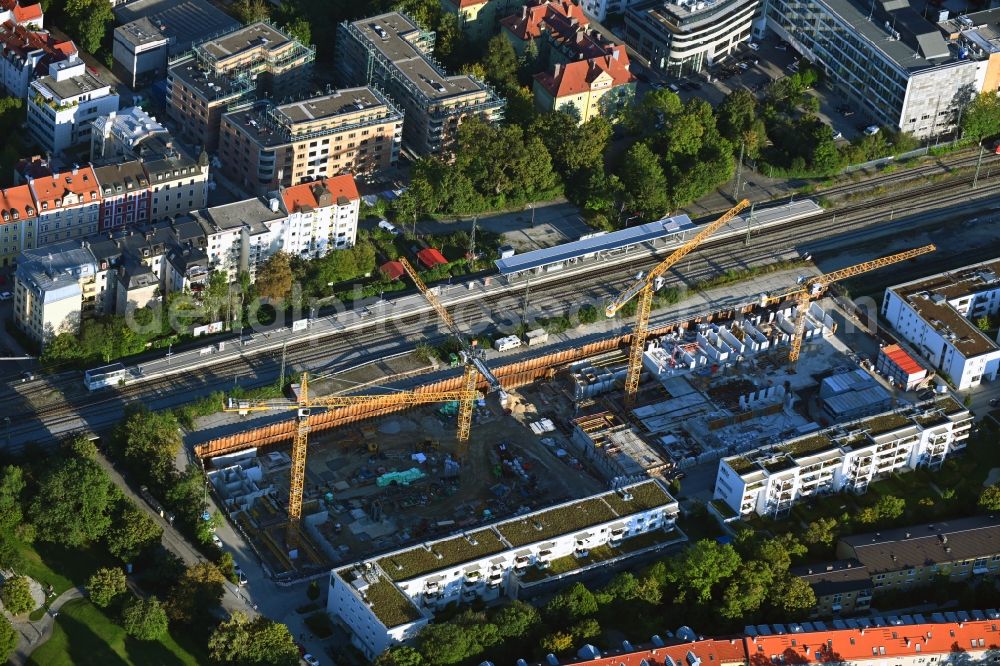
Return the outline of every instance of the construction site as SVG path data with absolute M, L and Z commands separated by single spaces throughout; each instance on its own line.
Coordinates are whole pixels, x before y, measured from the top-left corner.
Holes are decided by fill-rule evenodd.
M 442 303 L 404 259 L 406 272 L 462 346 L 460 374 L 409 390 L 338 393 L 334 384 L 305 375 L 282 399 L 230 401 L 225 411 L 245 427 L 238 433 L 201 441 L 196 447 L 218 499 L 276 578 L 303 576 L 543 508 L 653 478 L 671 481 L 691 468 L 819 430 L 840 410 L 855 410 L 843 418 L 861 416 L 874 386 L 857 377 L 858 356 L 834 335 L 837 328 L 825 291 L 835 282 L 934 251 L 929 245 L 800 281 L 729 310 L 660 328 L 650 325 L 651 300 L 667 271 L 749 203 L 743 202 L 676 249 L 655 268 L 639 276 L 606 307 L 609 318 L 633 299 L 638 307 L 630 331 L 569 349 L 522 355 L 509 363 L 487 363 L 480 349 L 466 340 Z

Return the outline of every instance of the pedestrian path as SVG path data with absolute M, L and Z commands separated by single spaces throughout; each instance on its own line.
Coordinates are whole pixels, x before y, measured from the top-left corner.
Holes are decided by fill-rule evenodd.
M 69 601 L 81 598 L 85 595 L 83 586 L 67 589 L 50 604 L 48 611 L 38 620 L 34 621 L 27 620 L 21 621 L 14 619 L 12 623 L 19 636 L 18 645 L 8 662 L 14 666 L 22 666 L 27 663 L 31 653 L 51 637 L 53 628 L 54 620 L 62 606 Z

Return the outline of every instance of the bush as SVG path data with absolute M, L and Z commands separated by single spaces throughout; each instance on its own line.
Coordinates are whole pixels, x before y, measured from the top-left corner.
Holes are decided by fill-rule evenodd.
M 123 570 L 119 568 L 100 568 L 90 578 L 86 587 L 91 601 L 94 605 L 104 608 L 108 606 L 120 595 L 127 591 L 126 578 Z
M 4 581 L 2 589 L 0 592 L 0 600 L 3 604 L 5 609 L 13 615 L 21 615 L 35 609 L 35 602 L 31 594 L 29 579 L 23 576 L 14 576 Z
M 315 601 L 319 598 L 320 594 L 320 589 L 319 585 L 317 581 L 312 581 L 309 585 L 307 589 L 307 596 L 310 601 Z
M 155 596 L 145 600 L 135 598 L 125 605 L 122 612 L 122 625 L 128 634 L 140 640 L 152 641 L 162 638 L 167 634 L 168 622 L 166 612 Z

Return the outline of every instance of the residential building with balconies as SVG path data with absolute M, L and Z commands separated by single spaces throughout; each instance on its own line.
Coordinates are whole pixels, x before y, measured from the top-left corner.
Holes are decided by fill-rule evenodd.
M 352 632 L 352 643 L 371 659 L 391 645 L 412 638 L 437 612 L 450 605 L 529 596 L 533 588 L 589 570 L 616 567 L 640 553 L 650 552 L 687 540 L 674 523 L 680 508 L 659 481 L 651 480 L 488 525 L 475 530 L 393 552 L 331 572 L 327 611 L 340 619 Z
M 255 280 L 257 268 L 271 256 L 270 248 L 276 245 L 273 239 L 277 236 L 280 223 L 288 217 L 281 209 L 281 202 L 277 197 L 267 198 L 253 198 L 197 211 L 190 214 L 202 227 L 206 239 L 205 248 L 209 271 L 224 271 L 231 283 L 236 280 L 240 272 L 246 271 Z
M 305 181 L 345 174 L 368 175 L 396 166 L 403 135 L 403 116 L 386 96 L 371 87 L 341 89 L 324 95 L 278 105 L 266 99 L 223 115 L 218 155 L 224 172 L 230 180 L 257 194 L 264 194 L 282 187 L 289 187 Z
M 893 329 L 915 351 L 960 391 L 977 386 L 982 382 L 995 380 L 1000 369 L 1000 346 L 977 326 L 977 320 L 1000 315 L 1000 260 L 991 260 L 890 287 L 886 290 L 882 307 L 883 322 Z
M 32 250 L 35 246 L 35 234 L 37 227 L 37 214 L 36 205 L 29 186 L 25 184 L 0 190 L 0 265 L 7 267 L 15 264 L 18 256 L 23 250 Z
M 35 141 L 51 153 L 58 153 L 82 144 L 90 145 L 92 124 L 98 116 L 116 112 L 119 107 L 119 97 L 109 84 L 102 81 L 88 71 L 82 59 L 75 58 L 54 62 L 49 65 L 49 75 L 33 81 L 28 99 L 27 119 L 29 131 Z
M 222 115 L 232 107 L 246 103 L 266 94 L 275 99 L 301 95 L 310 89 L 312 64 L 315 58 L 315 49 L 299 42 L 278 28 L 265 22 L 256 22 L 198 44 L 188 53 L 172 61 L 168 69 L 167 113 L 179 125 L 181 133 L 205 150 L 214 151 L 217 146 Z
M 101 190 L 92 166 L 86 165 L 36 178 L 30 178 L 28 184 L 34 200 L 37 217 L 35 239 L 39 251 L 49 244 L 64 240 L 78 239 L 97 233 L 102 202 Z
M 151 221 L 160 221 L 203 208 L 207 205 L 209 174 L 209 158 L 204 151 L 196 158 L 189 154 L 183 146 L 162 135 L 155 135 L 140 143 L 137 150 L 151 188 L 150 196 L 149 215 Z
M 17 327 L 43 348 L 55 336 L 62 333 L 78 333 L 85 303 L 96 299 L 95 287 L 96 265 L 93 255 L 86 246 L 77 241 L 65 241 L 53 244 L 43 250 L 33 250 L 22 252 L 18 259 L 14 287 L 14 321 Z
M 863 493 L 873 481 L 922 467 L 936 469 L 950 456 L 964 449 L 972 423 L 972 414 L 950 397 L 942 397 L 933 402 L 906 407 L 874 416 L 833 426 L 822 431 L 720 460 L 714 496 L 725 503 L 741 517 L 756 515 L 781 518 L 796 504 L 812 497 L 843 491 Z
M 435 34 L 421 28 L 410 18 L 396 11 L 356 21 L 342 23 L 338 31 L 337 49 L 341 80 L 347 86 L 369 85 L 384 91 L 404 114 L 403 145 L 418 155 L 449 155 L 455 140 L 458 127 L 468 117 L 479 117 L 491 123 L 502 117 L 504 102 L 489 86 L 470 75 L 449 75 L 432 57 Z
M 60 41 L 47 32 L 40 32 L 9 20 L 0 23 L 0 45 L 2 49 L 0 56 L 0 83 L 10 95 L 23 99 L 28 97 L 31 82 L 46 72 L 51 63 L 78 56 L 78 51 L 72 40 Z
M 99 228 L 102 232 L 114 229 L 120 229 L 146 223 L 149 219 L 150 189 L 147 175 L 138 159 L 94 168 L 94 172 L 101 189 L 102 195 Z
M 355 244 L 360 206 L 360 197 L 353 176 L 342 175 L 284 189 L 280 191 L 282 205 L 287 216 L 282 224 L 281 250 L 302 258 L 319 258 L 331 251 L 351 247 Z

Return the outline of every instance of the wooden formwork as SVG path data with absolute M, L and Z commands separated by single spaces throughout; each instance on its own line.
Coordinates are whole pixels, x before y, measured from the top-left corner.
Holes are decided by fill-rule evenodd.
M 631 342 L 631 334 L 610 337 L 576 348 L 544 355 L 493 368 L 494 373 L 505 388 L 517 388 L 550 376 L 556 368 L 616 349 Z M 194 447 L 195 454 L 200 458 L 209 458 L 253 448 L 265 448 L 290 442 L 296 433 L 294 417 L 286 420 L 208 441 Z M 410 408 L 412 406 L 403 404 L 384 407 L 361 405 L 333 409 L 310 416 L 310 431 L 314 433 Z M 415 392 L 429 392 L 458 390 L 462 388 L 462 375 L 417 387 Z M 697 322 L 733 316 L 738 312 L 747 312 L 754 307 L 750 304 L 733 310 L 715 313 L 692 320 Z M 678 323 L 650 330 L 650 335 L 663 335 L 677 328 Z M 484 390 L 488 388 L 484 380 L 480 379 L 479 389 Z

